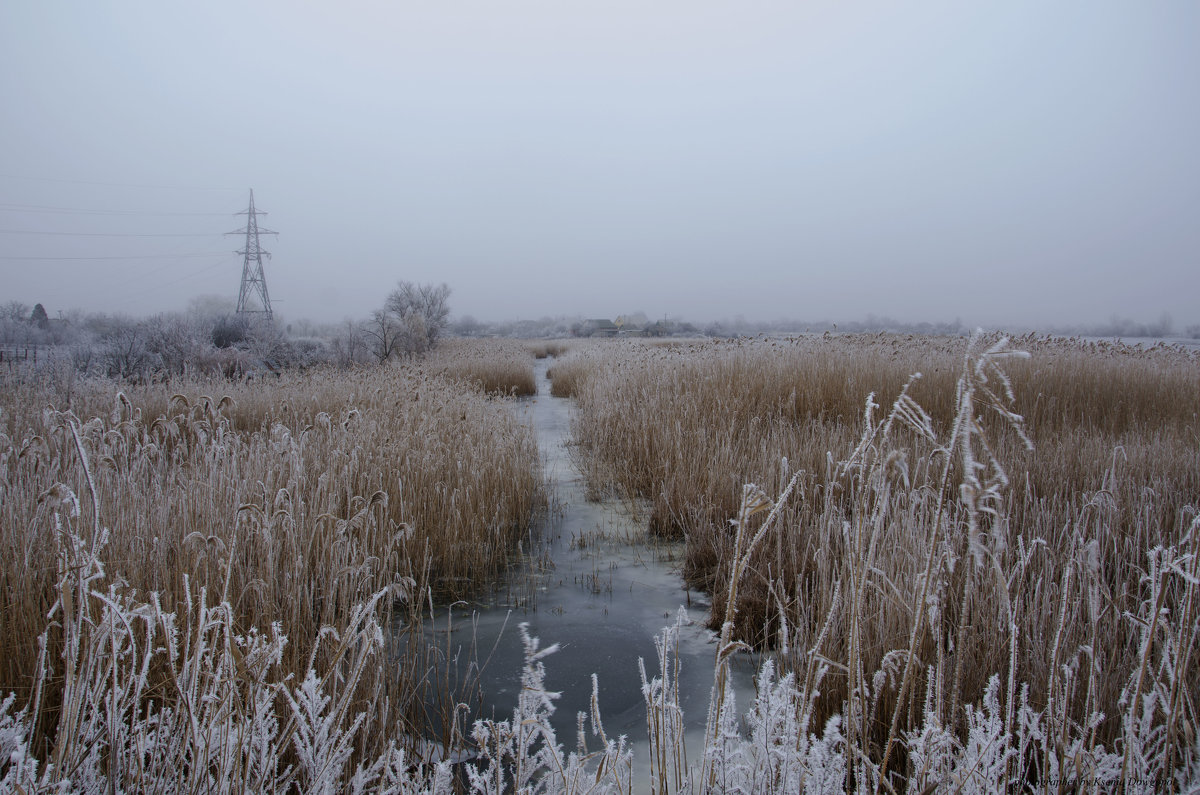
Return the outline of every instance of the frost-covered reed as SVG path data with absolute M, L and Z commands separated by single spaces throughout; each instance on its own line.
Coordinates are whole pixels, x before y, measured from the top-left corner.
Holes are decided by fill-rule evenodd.
M 602 343 L 590 341 L 578 343 L 560 358 L 556 358 L 555 362 L 548 368 L 547 374 L 551 381 L 550 395 L 557 397 L 576 397 L 577 392 L 587 378 L 595 372 L 600 365 L 598 357 L 606 350 Z
M 663 532 L 684 532 L 688 547 L 686 573 L 714 593 L 713 627 L 727 635 L 722 648 L 746 644 L 779 648 L 781 670 L 798 676 L 818 727 L 836 716 L 869 775 L 908 771 L 909 737 L 928 725 L 928 710 L 956 743 L 964 741 L 997 676 L 1007 732 L 1023 709 L 1054 725 L 1054 747 L 1044 746 L 1030 775 L 1041 782 L 1064 765 L 1070 737 L 1076 754 L 1128 749 L 1129 702 L 1147 671 L 1163 672 L 1156 703 L 1194 704 L 1200 695 L 1191 575 L 1167 576 L 1158 556 L 1169 549 L 1179 573 L 1196 552 L 1195 502 L 1200 486 L 1198 362 L 1182 351 L 1026 338 L 1032 357 L 1003 359 L 987 340 L 930 341 L 875 336 L 704 344 L 664 351 L 626 345 L 595 361 L 580 391 L 576 433 L 594 479 L 653 502 L 652 522 Z M 1172 760 L 1186 756 L 1191 707 L 1156 713 L 1147 732 L 1173 736 Z M 1170 618 L 1147 640 L 1161 598 Z M 746 516 L 745 482 L 760 483 Z M 752 528 L 756 542 L 743 548 L 742 525 Z M 1156 767 L 1153 780 L 1163 785 L 1168 767 Z M 759 526 L 769 505 L 770 526 Z
M 674 645 L 680 625 L 666 627 L 657 642 L 657 672 L 639 666 L 650 732 L 650 782 L 632 781 L 633 748 L 604 732 L 595 678 L 591 714 L 581 715 L 575 750 L 564 749 L 548 720 L 555 704 L 543 677 L 552 651 L 526 632 L 521 696 L 510 720 L 477 721 L 457 764 L 414 756 L 382 650 L 389 606 L 413 594 L 408 578 L 371 580 L 372 564 L 362 562 L 356 593 L 301 640 L 285 622 L 245 623 L 238 617 L 247 594 L 229 586 L 242 544 L 202 541 L 207 569 L 193 563 L 174 602 L 130 585 L 108 560 L 122 527 L 107 530 L 100 483 L 120 431 L 57 412 L 45 413 L 47 436 L 6 447 L 7 490 L 15 472 L 77 472 L 43 491 L 30 522 L 44 528 L 50 568 L 26 689 L 0 700 L 0 789 L 31 792 L 171 791 L 580 793 L 675 792 L 1190 792 L 1200 788 L 1200 746 L 1197 742 L 1200 600 L 1200 519 L 1185 505 L 1171 527 L 1149 526 L 1160 513 L 1146 506 L 1136 528 L 1122 526 L 1123 472 L 1112 469 L 1094 493 L 1075 497 L 1076 512 L 1058 535 L 1049 524 L 1018 525 L 1012 505 L 1038 492 L 1034 476 L 1013 474 L 1037 434 L 1019 408 L 1017 371 L 1032 364 L 998 338 L 957 349 L 946 421 L 918 397 L 921 379 L 906 379 L 891 398 L 860 401 L 856 433 L 815 476 L 781 459 L 758 480 L 744 480 L 719 532 L 729 550 L 720 568 L 724 598 L 715 602 L 719 631 L 707 725 L 699 747 L 686 748 Z M 766 630 L 776 642 L 761 668 L 752 704 L 738 705 L 726 666 Z M 747 594 L 764 588 L 773 608 L 766 628 L 745 620 Z M 369 529 L 384 506 L 371 498 L 344 528 L 348 538 Z M 787 581 L 780 549 L 810 554 L 809 568 Z M 406 543 L 407 527 L 392 525 L 393 540 Z
M 518 341 L 503 339 L 451 339 L 443 342 L 424 365 L 426 369 L 475 386 L 488 394 L 507 396 L 530 396 L 538 393 L 533 367 L 533 352 L 524 344 Z
M 538 340 L 536 341 L 526 341 L 524 344 L 525 349 L 537 359 L 543 359 L 551 357 L 560 357 L 572 348 L 575 343 L 565 340 Z
M 179 381 L 120 390 L 108 381 L 76 384 L 72 412 L 59 411 L 53 394 L 19 386 L 3 393 L 0 445 L 0 586 L 4 601 L 0 638 L 0 690 L 28 697 L 41 654 L 59 655 L 55 633 L 46 652 L 37 645 L 53 602 L 60 552 L 52 507 L 60 492 L 94 495 L 81 504 L 82 522 L 110 528 L 102 561 L 110 577 L 142 595 L 153 593 L 165 612 L 175 612 L 204 588 L 210 600 L 227 601 L 231 625 L 240 631 L 281 625 L 291 641 L 281 652 L 283 669 L 302 679 L 314 647 L 323 663 L 328 647 L 318 643 L 323 626 L 339 627 L 354 604 L 404 581 L 439 600 L 468 596 L 490 586 L 491 576 L 507 566 L 545 497 L 534 433 L 501 402 L 420 368 L 392 367 L 352 372 L 309 372 L 253 383 Z M 421 712 L 420 696 L 403 685 L 424 675 L 424 669 L 393 661 L 372 676 L 393 692 L 390 712 Z M 40 708 L 53 715 L 60 690 L 54 681 Z M 53 721 L 39 716 L 39 743 L 53 734 Z M 408 603 L 408 609 L 421 610 L 424 599 Z

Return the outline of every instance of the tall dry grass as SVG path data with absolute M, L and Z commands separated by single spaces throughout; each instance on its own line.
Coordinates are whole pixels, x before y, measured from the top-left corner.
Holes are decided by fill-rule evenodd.
M 523 343 L 524 348 L 537 359 L 543 359 L 552 357 L 556 358 L 563 355 L 573 348 L 574 343 L 566 340 L 528 340 Z
M 890 402 L 864 401 L 856 435 L 816 479 L 782 460 L 759 481 L 741 484 L 731 522 L 721 525 L 725 598 L 716 603 L 720 633 L 703 747 L 688 756 L 679 688 L 678 622 L 658 637 L 658 675 L 639 665 L 650 736 L 650 787 L 655 792 L 1190 792 L 1200 785 L 1196 705 L 1200 611 L 1200 519 L 1185 507 L 1175 529 L 1142 528 L 1164 542 L 1150 549 L 1129 548 L 1131 581 L 1105 545 L 1122 513 L 1105 505 L 1120 498 L 1116 473 L 1078 509 L 1063 537 L 1036 537 L 1014 523 L 1009 507 L 1033 486 L 1010 478 L 998 450 L 1025 449 L 1028 431 L 1006 374 L 1023 366 L 1003 341 L 978 342 L 958 355 L 948 423 L 942 424 L 915 399 L 917 381 L 907 383 Z M 299 642 L 282 622 L 246 626 L 243 602 L 267 584 L 236 588 L 252 533 L 182 539 L 202 546 L 173 603 L 130 584 L 137 562 L 119 552 L 123 527 L 102 525 L 108 472 L 135 472 L 121 456 L 123 442 L 142 445 L 140 458 L 169 450 L 168 471 L 202 495 L 206 469 L 196 450 L 223 461 L 237 451 L 232 402 L 171 396 L 168 413 L 146 427 L 131 399 L 117 400 L 111 416 L 83 422 L 67 411 L 30 412 L 21 401 L 5 403 L 5 420 L 41 421 L 42 435 L 0 439 L 5 507 L 15 500 L 12 483 L 51 471 L 75 478 L 40 491 L 25 539 L 52 547 L 28 560 L 50 565 L 46 612 L 29 625 L 39 640 L 24 699 L 0 696 L 0 789 L 28 792 L 452 792 L 632 793 L 632 748 L 604 733 L 595 676 L 590 715 L 579 715 L 576 751 L 565 751 L 549 721 L 556 695 L 545 690 L 545 648 L 522 627 L 525 659 L 518 704 L 510 720 L 480 720 L 472 728 L 474 759 L 464 760 L 457 783 L 447 761 L 429 765 L 405 750 L 412 738 L 399 712 L 411 681 L 398 686 L 383 632 L 393 600 L 412 597 L 413 583 L 390 572 L 365 546 L 383 523 L 385 496 L 355 501 L 320 562 L 343 607 Z M 728 660 L 754 638 L 740 619 L 749 595 L 764 588 L 773 603 L 778 654 L 764 660 L 749 709 L 742 711 L 730 686 Z M 299 472 L 295 448 L 278 442 L 314 433 L 277 422 L 265 429 L 278 459 Z M 812 567 L 790 583 L 781 576 L 791 551 L 798 549 Z M 409 529 L 392 523 L 388 550 L 406 544 Z M 24 616 L 22 604 L 3 602 L 5 622 Z M 583 380 L 583 395 L 608 371 L 598 366 Z M 1171 352 L 1158 352 L 1168 369 L 1189 364 Z M 144 538 L 135 550 L 145 555 L 158 541 Z M 285 414 L 313 405 L 299 396 Z M 1105 646 L 1111 640 L 1122 654 L 1114 662 Z
M 488 394 L 504 396 L 530 396 L 538 393 L 533 367 L 533 354 L 523 342 L 504 339 L 451 339 L 443 342 L 423 365 L 428 370 L 474 386 Z
M 1009 402 L 998 373 L 972 387 L 978 405 L 963 407 L 961 384 L 968 341 L 871 335 L 697 344 L 665 350 L 625 344 L 591 360 L 573 388 L 579 399 L 575 433 L 592 479 L 611 490 L 652 500 L 651 527 L 687 538 L 686 577 L 714 593 L 713 628 L 731 623 L 733 639 L 759 646 L 776 645 L 786 629 L 789 669 L 810 672 L 816 660 L 836 661 L 824 682 L 813 721 L 842 712 L 847 703 L 869 715 L 863 747 L 880 756 L 890 737 L 920 724 L 925 697 L 935 692 L 938 718 L 962 730 L 962 704 L 981 702 L 992 674 L 1012 672 L 1028 690 L 1029 703 L 1082 726 L 1094 711 L 1108 717 L 1089 729 L 1095 743 L 1118 739 L 1131 675 L 1150 662 L 1136 622 L 1162 573 L 1154 549 L 1190 549 L 1186 536 L 1200 495 L 1200 367 L 1194 355 L 1162 346 L 1152 349 L 1030 337 L 1016 341 L 1032 355 L 1003 362 L 1015 398 Z M 777 495 L 792 484 L 768 532 L 734 575 L 741 552 L 729 520 L 740 515 L 746 482 Z M 1186 626 L 1171 624 L 1184 652 L 1170 663 L 1187 672 L 1172 692 L 1188 705 L 1200 698 L 1200 662 Z M 1185 610 L 1190 591 L 1175 584 L 1159 593 L 1175 610 Z M 959 455 L 967 422 L 975 429 L 973 459 Z M 884 432 L 880 413 L 898 405 Z M 732 603 L 730 582 L 740 582 Z M 982 501 L 984 491 L 1003 500 Z
M 604 349 L 595 342 L 580 342 L 552 364 L 547 370 L 547 375 L 551 382 L 550 394 L 555 397 L 576 397 L 581 386 L 588 377 L 597 371 L 599 366 L 598 356 Z
M 442 376 L 411 366 L 345 372 L 315 371 L 256 382 L 190 381 L 123 387 L 95 380 L 72 384 L 69 406 L 58 383 L 29 380 L 0 390 L 0 649 L 0 691 L 27 697 L 38 673 L 39 639 L 58 596 L 63 531 L 56 526 L 64 494 L 80 495 L 78 524 L 107 529 L 100 562 L 108 577 L 173 612 L 192 602 L 230 604 L 232 628 L 281 627 L 290 640 L 281 652 L 282 668 L 301 678 L 312 663 L 331 664 L 332 646 L 320 642 L 326 627 L 343 628 L 355 605 L 398 589 L 439 599 L 457 599 L 489 586 L 491 575 L 504 569 L 544 498 L 536 440 L 529 429 L 501 402 Z M 420 708 L 418 692 L 401 686 L 405 679 L 423 676 L 393 660 L 362 678 L 362 694 L 392 694 L 377 709 L 399 721 Z M 54 680 L 37 718 L 41 742 L 50 742 L 57 708 Z M 386 627 L 394 600 L 378 600 L 379 622 Z M 49 656 L 59 655 L 63 638 L 51 632 Z M 420 610 L 424 597 L 410 601 L 406 609 Z

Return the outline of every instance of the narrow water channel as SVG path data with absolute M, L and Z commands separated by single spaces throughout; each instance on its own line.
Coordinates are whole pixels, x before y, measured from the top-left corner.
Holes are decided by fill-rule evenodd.
M 683 545 L 648 538 L 644 522 L 635 521 L 628 507 L 615 500 L 587 501 L 585 484 L 569 453 L 571 399 L 550 397 L 546 359 L 537 363 L 538 396 L 518 401 L 515 407 L 535 429 L 551 494 L 551 510 L 531 533 L 523 562 L 486 599 L 439 610 L 423 627 L 429 642 L 444 649 L 443 662 L 449 669 L 437 673 L 439 681 L 458 682 L 455 700 L 476 701 L 479 717 L 511 718 L 519 690 L 524 651 L 517 625 L 525 622 L 544 647 L 557 643 L 561 650 L 545 659 L 547 688 L 561 693 L 552 722 L 560 742 L 569 750 L 575 747 L 577 713 L 589 711 L 592 673 L 598 674 L 601 715 L 609 738 L 625 735 L 636 745 L 635 767 L 645 765 L 647 726 L 637 659 L 643 658 L 649 678 L 658 674 L 654 638 L 684 607 L 688 619 L 679 636 L 680 697 L 689 736 L 688 757 L 698 754 L 712 685 L 716 635 L 705 628 L 709 603 L 706 595 L 686 589 L 678 572 Z M 755 662 L 747 657 L 734 663 L 735 684 L 741 709 L 749 704 Z

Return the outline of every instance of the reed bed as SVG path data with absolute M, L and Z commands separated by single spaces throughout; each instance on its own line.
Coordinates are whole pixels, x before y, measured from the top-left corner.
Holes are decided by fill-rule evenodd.
M 454 599 L 475 594 L 507 565 L 545 497 L 534 434 L 503 403 L 419 366 L 349 371 L 315 371 L 256 382 L 191 381 L 119 388 L 110 382 L 87 381 L 72 385 L 69 407 L 55 381 L 26 380 L 0 391 L 0 649 L 0 693 L 15 692 L 24 704 L 43 664 L 60 653 L 63 637 L 51 631 L 46 651 L 39 644 L 59 591 L 64 540 L 74 526 L 109 581 L 171 613 L 197 613 L 226 603 L 231 629 L 286 632 L 288 643 L 280 650 L 280 668 L 300 680 L 312 666 L 331 666 L 337 643 L 321 642 L 327 627 L 340 633 L 356 606 L 382 593 L 372 620 L 385 626 L 400 596 L 408 595 L 406 616 L 428 599 Z M 419 695 L 400 691 L 399 683 L 416 675 L 393 660 L 362 678 L 361 695 L 393 692 L 398 702 L 378 707 L 397 720 Z M 52 677 L 36 717 L 39 744 L 53 737 L 59 680 Z
M 737 489 L 736 507 L 709 535 L 721 553 L 713 684 L 702 748 L 687 750 L 675 647 L 685 613 L 656 640 L 657 673 L 638 661 L 649 732 L 650 791 L 657 793 L 1193 792 L 1200 786 L 1196 707 L 1200 610 L 1200 517 L 1184 503 L 1171 527 L 1155 526 L 1169 480 L 1150 484 L 1140 458 L 1108 457 L 1103 480 L 1091 491 L 1062 495 L 1064 523 L 1019 524 L 1012 506 L 1025 501 L 1024 522 L 1057 505 L 1033 474 L 1036 436 L 1010 391 L 1020 378 L 1048 389 L 1072 361 L 1090 373 L 1097 350 L 1054 341 L 1024 361 L 1001 340 L 896 341 L 879 337 L 794 343 L 833 355 L 827 367 L 850 379 L 860 366 L 906 355 L 951 365 L 952 411 L 943 421 L 915 400 L 924 379 L 903 382 L 888 402 L 867 399 L 843 421 L 857 430 L 815 476 L 780 457 Z M 30 393 L 4 393 L 3 464 L 5 643 L 14 621 L 36 636 L 34 665 L 0 701 L 0 790 L 30 792 L 139 792 L 632 793 L 635 750 L 604 732 L 595 676 L 590 714 L 579 716 L 575 751 L 565 750 L 549 720 L 556 695 L 545 690 L 545 662 L 553 652 L 521 626 L 526 658 L 512 718 L 476 721 L 458 762 L 421 756 L 401 712 L 416 683 L 399 678 L 384 639 L 391 604 L 415 599 L 415 583 L 402 574 L 417 532 L 382 489 L 317 516 L 299 476 L 323 433 L 351 432 L 375 410 L 363 394 L 380 395 L 390 414 L 447 384 L 420 371 L 396 370 L 332 414 L 327 404 L 302 428 L 279 420 L 252 432 L 235 430 L 236 402 L 172 394 L 166 412 L 147 425 L 135 399 L 108 396 L 112 412 L 84 423 L 69 412 L 31 410 Z M 217 461 L 238 461 L 259 437 L 297 487 L 275 488 L 285 474 L 242 466 L 249 502 L 228 502 L 230 533 L 179 537 L 164 523 L 132 545 L 122 524 L 105 530 L 115 474 L 142 479 L 148 456 L 201 503 L 224 491 Z M 312 605 L 339 600 L 340 610 L 288 613 L 298 629 L 247 609 L 279 588 L 243 578 L 271 554 L 277 516 L 289 535 L 307 539 L 314 584 L 288 583 Z M 1196 362 L 1178 352 L 1116 350 L 1105 378 L 1161 379 L 1140 394 L 1187 400 Z M 611 349 L 580 373 L 581 430 L 606 379 L 625 387 L 645 374 L 646 348 Z M 1188 427 L 1187 408 L 1155 416 L 1116 406 L 1097 432 L 1170 441 L 1173 422 Z M 778 645 L 761 666 L 752 703 L 739 709 L 730 681 L 728 661 L 767 630 Z M 173 538 L 181 587 L 166 599 L 133 583 L 155 564 L 161 537 Z M 1037 399 L 1055 439 L 1083 439 L 1076 414 L 1044 388 Z M 657 365 L 758 356 L 766 343 L 689 347 Z M 332 394 L 314 385 L 284 408 L 262 409 L 262 416 L 305 417 Z M 727 410 L 738 406 L 740 362 L 712 382 Z M 705 531 L 699 511 L 666 515 L 691 536 Z M 770 603 L 756 631 L 743 620 L 764 590 Z M 50 586 L 14 602 L 12 584 L 39 578 Z M 629 461 L 596 464 L 613 488 Z M 1064 356 L 1064 367 L 1044 375 L 1036 367 L 1040 356 Z M 449 398 L 441 404 L 458 428 L 464 409 Z M 1144 504 L 1127 528 L 1121 499 Z M 742 430 L 762 434 L 771 423 L 747 418 Z M 76 407 L 104 398 L 83 389 Z M 651 403 L 646 383 L 629 394 Z M 805 399 L 779 389 L 792 409 Z M 815 423 L 781 411 L 792 425 Z M 668 421 L 672 403 L 653 403 Z M 1119 481 L 1143 477 L 1140 491 Z
M 441 344 L 426 365 L 427 369 L 453 379 L 470 384 L 488 394 L 504 396 L 530 396 L 538 393 L 532 360 L 533 354 L 527 345 L 513 340 L 500 340 L 450 339 Z
M 537 359 L 556 358 L 561 356 L 569 351 L 573 347 L 573 343 L 563 340 L 548 340 L 544 341 L 538 340 L 530 340 L 523 343 L 526 350 Z
M 556 360 L 547 370 L 547 375 L 551 382 L 550 394 L 555 397 L 576 397 L 579 389 L 587 378 L 596 372 L 600 364 L 599 357 L 603 350 L 601 343 L 587 342 L 574 347 L 560 359 Z
M 921 725 L 929 709 L 962 740 L 967 729 L 963 704 L 982 704 L 994 675 L 1015 682 L 1000 699 L 1011 713 L 1020 702 L 1052 715 L 1062 729 L 1083 727 L 1092 747 L 1119 742 L 1127 727 L 1131 680 L 1175 665 L 1180 674 L 1167 689 L 1192 722 L 1200 688 L 1192 587 L 1163 573 L 1162 549 L 1194 564 L 1196 499 L 1200 492 L 1200 365 L 1193 354 L 1162 346 L 1148 350 L 1120 345 L 1029 337 L 1017 341 L 1030 358 L 1009 358 L 964 376 L 967 339 L 828 335 L 791 340 L 706 343 L 665 350 L 630 344 L 589 359 L 573 385 L 579 408 L 574 430 L 591 479 L 605 489 L 652 500 L 651 528 L 687 538 L 685 576 L 713 593 L 713 629 L 729 626 L 728 641 L 784 649 L 783 666 L 811 682 L 821 663 L 829 666 L 811 717 L 817 726 L 834 714 L 857 720 L 853 742 L 866 759 L 906 767 L 896 737 Z M 773 509 L 772 528 L 749 552 L 739 549 L 732 516 L 753 526 L 757 510 L 744 517 L 747 483 L 760 484 L 759 503 Z M 1137 621 L 1159 599 L 1171 606 L 1171 624 L 1153 639 L 1177 645 L 1151 652 Z M 1187 742 L 1172 733 L 1174 759 Z M 963 406 L 964 388 L 977 403 Z

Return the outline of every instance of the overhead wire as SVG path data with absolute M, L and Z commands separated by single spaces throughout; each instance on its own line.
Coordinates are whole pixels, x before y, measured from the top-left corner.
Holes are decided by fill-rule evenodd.
M 138 301 L 147 296 L 185 281 L 196 278 L 216 269 L 228 265 L 228 261 L 219 261 L 188 272 L 176 278 L 131 292 L 124 293 L 115 299 L 114 302 L 127 306 Z M 125 281 L 111 286 L 114 292 L 135 281 L 139 281 L 162 271 L 165 268 L 158 268 L 149 272 L 136 275 Z
M 72 232 L 0 229 L 0 233 L 9 234 L 44 236 L 70 236 L 93 237 L 121 237 L 144 238 L 177 237 L 215 237 L 222 236 L 227 233 L 116 233 L 94 232 Z
M 17 175 L 4 173 L 0 173 L 0 178 L 55 183 L 88 185 L 107 187 L 172 190 L 232 192 L 244 190 L 240 188 L 202 186 L 157 185 L 69 179 L 37 176 Z
M 123 255 L 103 254 L 51 256 L 42 254 L 23 255 L 9 254 L 0 255 L 0 262 L 128 262 L 139 261 L 153 263 L 149 269 L 132 268 L 102 285 L 100 292 L 111 294 L 113 304 L 125 305 L 183 282 L 199 278 L 217 269 L 230 267 L 233 252 L 193 252 L 186 253 L 136 254 Z M 47 204 L 13 201 L 0 201 L 0 215 L 35 214 L 61 216 L 90 216 L 136 218 L 229 218 L 246 213 L 158 210 L 141 210 L 68 204 Z M 10 225 L 0 229 L 0 234 L 53 238 L 176 238 L 218 238 L 237 232 L 121 232 L 62 230 L 36 230 Z M 170 185 L 151 185 L 23 176 L 0 173 L 0 178 L 121 188 L 232 192 L 236 189 Z M 195 267 L 179 267 L 180 260 L 210 259 L 215 261 Z M 155 278 L 166 272 L 175 275 L 163 282 Z M 134 284 L 131 292 L 125 289 Z
M 238 213 L 190 212 L 123 210 L 104 210 L 23 204 L 6 202 L 0 202 L 0 211 L 59 214 L 134 216 L 219 217 L 227 217 Z M 266 215 L 261 212 L 257 214 Z
M 168 259 L 201 258 L 228 255 L 218 252 L 198 254 L 178 254 L 91 256 L 34 256 L 6 255 L 0 256 L 0 260 L 13 261 L 84 261 L 107 260 L 147 260 Z
M 102 210 L 0 202 L 0 212 L 43 212 L 71 214 L 135 216 L 231 217 L 237 213 L 139 211 L 127 210 Z M 0 234 L 54 237 L 139 238 L 209 238 L 224 237 L 227 233 L 220 232 L 188 233 L 169 232 L 135 233 L 94 232 L 0 228 Z M 198 257 L 225 256 L 224 252 L 214 253 L 171 254 L 87 255 L 0 255 L 0 261 L 108 261 L 191 258 Z M 55 180 L 48 178 L 40 178 L 46 181 L 90 183 L 73 180 Z

